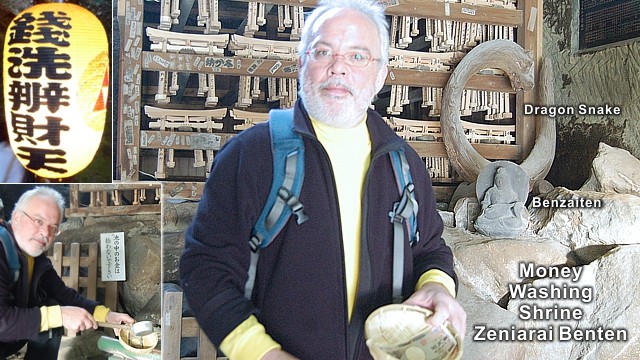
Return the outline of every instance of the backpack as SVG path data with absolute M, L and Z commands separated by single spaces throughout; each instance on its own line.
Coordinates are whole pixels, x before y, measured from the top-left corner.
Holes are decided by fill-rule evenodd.
M 273 179 L 269 195 L 261 213 L 253 229 L 249 243 L 251 250 L 251 260 L 245 290 L 245 297 L 251 299 L 258 264 L 259 251 L 269 246 L 288 221 L 292 214 L 296 216 L 298 225 L 304 223 L 308 218 L 304 211 L 304 205 L 298 200 L 304 179 L 304 144 L 302 138 L 293 131 L 293 109 L 286 110 L 270 110 L 268 125 L 269 124 L 273 157 Z M 394 303 L 400 303 L 402 299 L 402 290 L 404 259 L 404 230 L 408 231 L 411 247 L 419 240 L 416 217 L 418 205 L 414 195 L 414 185 L 412 181 L 409 167 L 403 148 L 389 152 L 400 199 L 389 213 L 390 221 L 394 224 L 393 297 Z
M 12 283 L 12 285 L 16 283 L 19 277 L 20 268 L 20 264 L 18 256 L 12 240 L 8 232 L 4 226 L 0 225 L 0 241 L 2 244 L 6 257 Z

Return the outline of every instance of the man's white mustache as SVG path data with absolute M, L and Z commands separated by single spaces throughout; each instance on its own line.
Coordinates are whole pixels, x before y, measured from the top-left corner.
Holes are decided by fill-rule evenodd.
M 329 80 L 320 84 L 319 87 L 322 89 L 330 87 L 340 87 L 346 89 L 349 93 L 353 95 L 354 91 L 349 85 L 344 83 L 340 81 L 333 80 Z
M 47 246 L 48 244 L 47 238 L 43 236 L 39 237 L 36 237 L 35 240 L 40 243 L 43 247 Z

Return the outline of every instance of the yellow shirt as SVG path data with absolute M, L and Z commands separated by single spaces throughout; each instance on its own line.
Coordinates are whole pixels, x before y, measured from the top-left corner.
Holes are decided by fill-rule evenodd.
M 337 190 L 343 241 L 348 309 L 349 320 L 352 313 L 357 291 L 360 263 L 360 245 L 363 183 L 370 163 L 371 144 L 368 130 L 364 119 L 356 126 L 352 128 L 335 128 L 311 118 L 318 139 L 325 149 L 330 159 Z

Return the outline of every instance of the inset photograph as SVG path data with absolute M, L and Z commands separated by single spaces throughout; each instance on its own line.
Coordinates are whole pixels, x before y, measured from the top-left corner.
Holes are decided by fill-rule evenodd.
M 24 184 L 0 185 L 0 296 L 0 358 L 15 359 L 160 359 L 160 287 L 161 221 L 160 184 L 112 184 L 30 185 Z

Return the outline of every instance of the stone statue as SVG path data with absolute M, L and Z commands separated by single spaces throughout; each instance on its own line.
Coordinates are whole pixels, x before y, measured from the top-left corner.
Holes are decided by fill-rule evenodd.
M 525 207 L 526 195 L 528 191 L 528 184 L 525 173 L 516 164 L 510 163 L 512 165 L 496 164 L 485 169 L 487 174 L 480 176 L 476 186 L 476 190 L 482 209 L 475 223 L 475 227 L 478 232 L 487 236 L 512 238 L 520 235 L 528 228 L 529 213 Z M 481 181 L 481 177 L 488 177 L 488 181 Z M 520 170 L 524 174 L 519 174 L 519 170 L 514 171 L 514 167 Z

